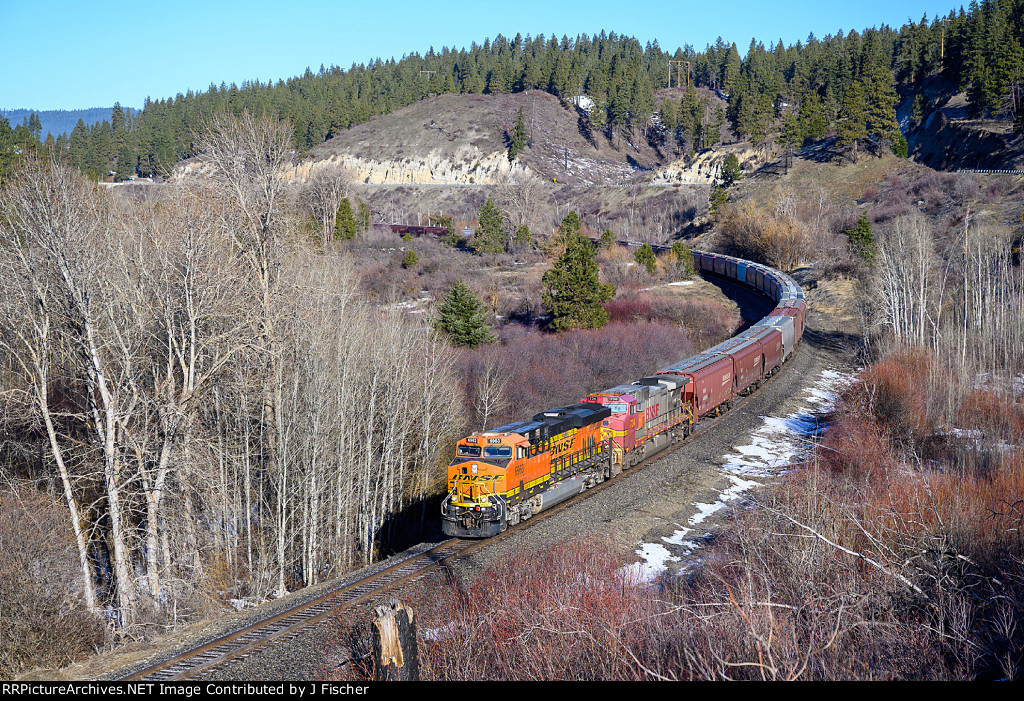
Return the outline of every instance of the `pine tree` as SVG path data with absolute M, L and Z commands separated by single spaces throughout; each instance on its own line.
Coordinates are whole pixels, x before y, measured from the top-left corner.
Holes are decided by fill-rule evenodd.
M 335 240 L 351 240 L 355 238 L 357 230 L 357 224 L 354 217 L 349 199 L 344 197 L 341 202 L 336 216 L 335 235 Z
M 849 240 L 849 244 L 853 253 L 863 259 L 867 265 L 871 265 L 875 256 L 875 246 L 873 233 L 871 224 L 866 215 L 862 214 L 859 218 L 857 224 L 851 229 L 845 232 Z
M 783 117 L 782 126 L 782 130 L 779 138 L 780 142 L 786 149 L 785 158 L 785 165 L 787 174 L 794 150 L 801 145 L 803 138 L 800 128 L 799 121 L 795 113 L 791 111 L 787 111 Z
M 649 273 L 653 275 L 656 270 L 657 266 L 657 259 L 650 244 L 644 244 L 633 254 L 638 265 L 644 265 Z
M 730 198 L 728 192 L 725 187 L 714 185 L 710 193 L 709 200 L 709 214 L 714 218 L 719 214 L 723 206 L 728 203 Z
M 509 160 L 514 161 L 521 152 L 526 148 L 527 140 L 527 134 L 524 116 L 523 109 L 521 106 L 518 111 L 514 127 L 510 137 L 509 154 Z
M 736 182 L 743 178 L 740 164 L 738 158 L 734 153 L 730 153 L 726 157 L 723 162 L 721 173 L 723 187 L 729 187 Z
M 485 307 L 460 277 L 450 290 L 438 311 L 439 315 L 434 327 L 445 334 L 454 345 L 474 348 L 480 344 L 494 342 L 496 338 L 487 322 Z
M 829 123 L 823 105 L 817 92 L 812 90 L 804 98 L 801 104 L 799 115 L 800 128 L 804 141 L 813 141 L 823 138 L 827 132 Z
M 413 248 L 409 248 L 404 255 L 400 266 L 404 269 L 409 269 L 415 267 L 418 263 L 418 256 Z
M 896 105 L 898 97 L 893 81 L 892 75 L 888 68 L 883 65 L 877 65 L 872 74 L 866 97 L 867 107 L 867 133 L 876 138 L 884 145 L 891 145 L 901 134 L 896 112 Z
M 581 230 L 582 224 L 575 210 L 571 210 L 562 221 L 559 226 L 559 236 L 564 238 Z
M 12 172 L 18 157 L 18 153 L 15 142 L 13 129 L 11 129 L 9 122 L 3 115 L 0 115 L 0 179 Z
M 693 255 L 692 252 L 682 241 L 676 240 L 672 246 L 672 252 L 676 257 L 680 271 L 687 280 L 695 274 Z
M 370 227 L 371 217 L 371 211 L 369 205 L 361 200 L 358 200 L 358 211 L 357 220 L 358 230 L 362 232 L 368 231 Z
M 854 163 L 858 163 L 858 153 L 857 146 L 860 139 L 867 135 L 867 127 L 868 111 L 863 87 L 858 81 L 854 81 L 848 89 L 843 101 L 840 119 L 837 130 L 837 145 L 841 148 L 852 147 L 852 159 Z
M 553 267 L 542 276 L 544 288 L 542 303 L 552 316 L 551 327 L 557 331 L 575 328 L 599 328 L 608 322 L 609 316 L 602 305 L 615 295 L 614 287 L 600 282 L 594 247 L 590 240 L 577 231 L 571 231 L 563 236 L 566 248 Z
M 494 203 L 492 198 L 488 198 L 478 214 L 478 225 L 473 239 L 472 246 L 476 252 L 497 254 L 505 251 L 505 247 L 502 214 Z
M 517 228 L 513 237 L 513 245 L 519 250 L 527 250 L 532 244 L 532 235 L 527 224 L 524 223 Z

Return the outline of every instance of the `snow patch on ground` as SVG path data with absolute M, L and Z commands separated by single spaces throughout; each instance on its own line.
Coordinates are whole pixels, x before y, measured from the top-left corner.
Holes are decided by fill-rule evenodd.
M 802 459 L 825 428 L 822 416 L 833 407 L 840 390 L 853 379 L 853 375 L 833 370 L 824 370 L 804 393 L 803 406 L 796 412 L 785 417 L 763 417 L 763 425 L 753 432 L 750 444 L 734 447 L 734 452 L 724 456 L 721 471 L 729 483 L 712 503 L 693 503 L 696 512 L 691 516 L 687 526 L 682 526 L 669 537 L 662 537 L 663 543 L 640 543 L 636 551 L 639 562 L 624 568 L 623 575 L 631 581 L 651 583 L 664 572 L 672 570 L 672 563 L 683 563 L 674 570 L 683 571 L 692 566 L 706 536 L 693 530 L 710 516 L 743 497 L 745 493 L 761 485 L 767 479 L 785 472 Z

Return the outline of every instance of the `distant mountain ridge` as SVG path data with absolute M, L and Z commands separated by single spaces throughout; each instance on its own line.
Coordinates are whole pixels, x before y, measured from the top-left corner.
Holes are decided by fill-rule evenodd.
M 22 123 L 33 112 L 38 113 L 42 128 L 41 140 L 45 140 L 47 133 L 52 133 L 55 138 L 64 133 L 70 134 L 80 118 L 89 126 L 110 120 L 113 107 L 98 107 L 76 110 L 48 110 L 44 111 L 27 109 L 0 109 L 0 113 L 6 118 L 12 128 Z M 133 114 L 139 110 L 131 109 Z M 130 110 L 125 108 L 126 114 Z

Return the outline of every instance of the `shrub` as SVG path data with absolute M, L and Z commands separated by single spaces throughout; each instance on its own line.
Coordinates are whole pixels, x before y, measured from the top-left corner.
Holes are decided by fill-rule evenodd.
M 6 487 L 0 495 L 0 590 L 0 679 L 9 679 L 31 668 L 66 666 L 105 642 L 105 628 L 101 620 L 86 609 L 82 596 L 81 571 L 73 535 L 68 527 L 66 509 L 43 494 L 21 487 Z
M 421 645 L 426 677 L 435 680 L 639 680 L 649 678 L 633 660 L 657 657 L 660 639 L 669 626 L 661 617 L 672 613 L 669 605 L 659 601 L 643 588 L 624 584 L 619 569 L 625 564 L 607 543 L 579 541 L 544 549 L 525 559 L 506 558 L 463 586 L 447 585 L 442 596 L 421 606 L 421 628 L 434 632 Z
M 493 424 L 527 418 L 545 409 L 577 402 L 592 392 L 639 378 L 695 352 L 690 332 L 672 323 L 639 321 L 631 323 L 611 323 L 597 330 L 576 330 L 554 334 L 528 330 L 518 326 L 507 326 L 499 330 L 501 345 L 464 353 L 458 366 L 463 386 L 469 388 L 468 407 L 476 403 L 472 387 L 473 368 L 482 365 L 477 356 L 486 355 L 491 363 L 502 367 L 509 379 L 505 392 L 507 407 Z

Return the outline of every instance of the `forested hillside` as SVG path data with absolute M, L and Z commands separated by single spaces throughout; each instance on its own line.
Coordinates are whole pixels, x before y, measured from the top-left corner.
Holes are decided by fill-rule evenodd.
M 91 127 L 82 122 L 52 143 L 34 147 L 63 152 L 84 172 L 94 177 L 168 174 L 175 163 L 197 152 L 192 133 L 218 110 L 267 112 L 290 123 L 295 146 L 302 152 L 357 124 L 438 93 L 507 93 L 540 88 L 565 99 L 584 94 L 595 101 L 589 115 L 592 128 L 645 130 L 656 113 L 676 138 L 695 148 L 713 145 L 714 123 L 722 117 L 692 96 L 658 103 L 653 89 L 684 84 L 716 90 L 728 96 L 727 119 L 735 132 L 760 147 L 778 135 L 788 143 L 820 138 L 835 128 L 842 143 L 850 146 L 869 134 L 886 141 L 899 140 L 895 106 L 899 94 L 915 94 L 912 119 L 920 119 L 929 107 L 918 86 L 937 71 L 951 85 L 966 91 L 971 114 L 1014 117 L 1017 130 L 1024 128 L 1024 0 L 987 0 L 941 17 L 925 17 L 897 28 L 885 26 L 808 39 L 788 47 L 752 40 L 743 57 L 734 42 L 721 39 L 699 51 L 689 45 L 670 51 L 611 32 L 589 37 L 501 36 L 457 50 L 449 48 L 343 68 L 333 66 L 278 82 L 211 85 L 208 91 L 148 101 L 135 117 L 116 105 L 110 120 Z M 10 127 L 0 123 L 0 158 L 12 149 Z
M 41 137 L 44 141 L 47 134 L 53 134 L 55 139 L 60 134 L 70 133 L 81 119 L 89 127 L 111 120 L 112 107 L 93 107 L 85 109 L 65 110 L 42 110 L 36 111 L 28 109 L 6 109 L 0 110 L 0 115 L 6 117 L 9 123 L 16 126 L 24 123 L 28 120 L 30 128 L 37 120 Z

